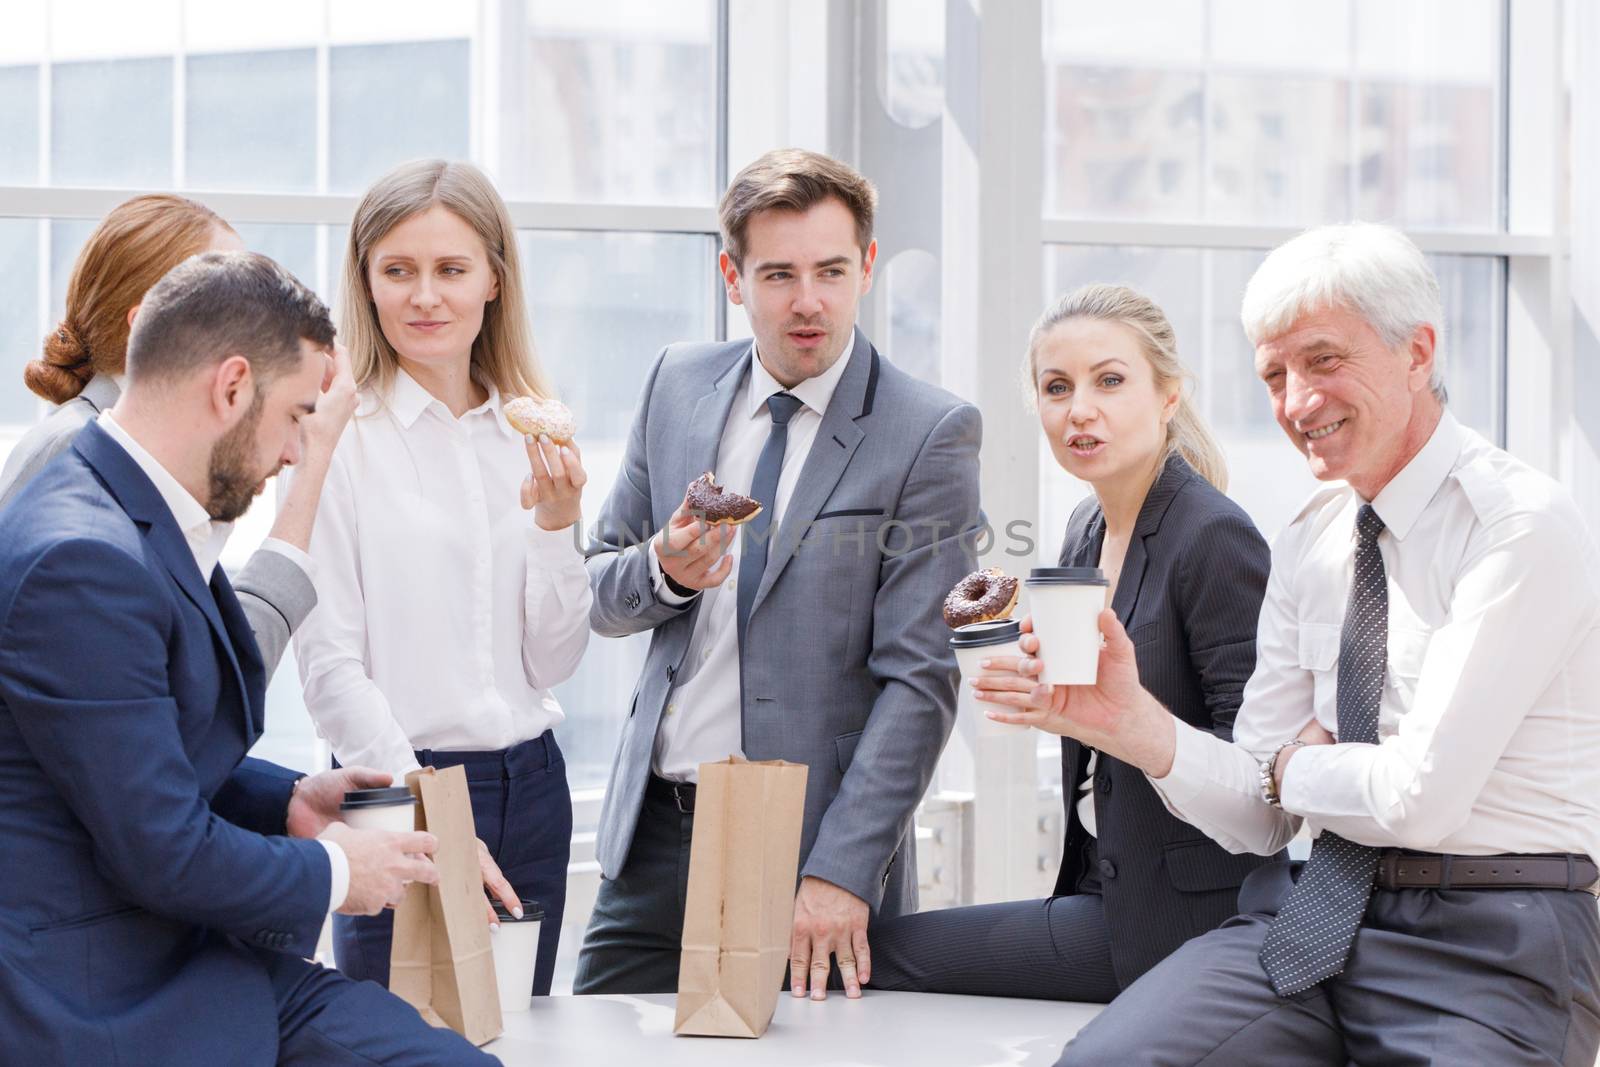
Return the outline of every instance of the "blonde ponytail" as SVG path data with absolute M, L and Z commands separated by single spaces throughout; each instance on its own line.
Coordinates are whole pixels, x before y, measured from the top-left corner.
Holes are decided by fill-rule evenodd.
M 1033 401 L 1038 349 L 1052 328 L 1069 319 L 1085 318 L 1122 323 L 1134 331 L 1153 370 L 1157 387 L 1165 389 L 1177 381 L 1180 391 L 1177 409 L 1166 427 L 1168 453 L 1179 453 L 1192 468 L 1220 491 L 1226 492 L 1228 476 L 1222 449 L 1196 409 L 1188 390 L 1194 378 L 1178 358 L 1175 334 L 1166 314 L 1151 299 L 1126 286 L 1095 283 L 1071 291 L 1045 310 L 1032 329 L 1023 366 L 1027 397 Z

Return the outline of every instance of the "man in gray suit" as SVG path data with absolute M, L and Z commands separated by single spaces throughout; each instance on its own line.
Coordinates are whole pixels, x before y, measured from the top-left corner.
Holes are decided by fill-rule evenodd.
M 609 781 L 597 842 L 603 880 L 578 967 L 578 993 L 669 992 L 676 988 L 698 765 L 732 755 L 805 763 L 809 769 L 791 953 L 791 989 L 822 1000 L 834 956 L 838 981 L 852 998 L 870 977 L 869 919 L 916 910 L 912 818 L 953 724 L 956 674 L 939 608 L 950 587 L 975 566 L 972 545 L 978 526 L 979 413 L 974 407 L 895 368 L 854 328 L 857 304 L 873 282 L 875 189 L 851 167 L 815 153 L 783 149 L 763 156 L 738 174 L 721 203 L 722 271 L 730 300 L 747 310 L 756 341 L 669 346 L 649 371 L 621 473 L 593 532 L 589 553 L 595 632 L 611 637 L 652 630 L 651 644 Z M 687 483 L 709 470 L 724 488 L 754 497 L 763 507 L 738 539 L 732 526 L 706 526 L 685 502 Z

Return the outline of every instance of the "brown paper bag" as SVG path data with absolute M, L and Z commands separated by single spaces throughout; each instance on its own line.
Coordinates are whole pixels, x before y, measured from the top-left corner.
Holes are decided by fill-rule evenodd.
M 407 774 L 406 783 L 418 800 L 416 829 L 430 831 L 439 841 L 433 859 L 441 877 L 435 886 L 412 883 L 395 912 L 391 953 L 390 991 L 418 1009 L 427 1023 L 455 1030 L 477 1046 L 500 1036 L 503 1028 L 472 815 L 464 767 L 457 766 L 438 771 L 429 766 Z
M 755 1038 L 764 1034 L 773 1016 L 788 962 L 807 775 L 807 766 L 781 761 L 749 762 L 733 756 L 729 760 L 700 765 L 683 932 L 675 1030 L 677 1034 Z

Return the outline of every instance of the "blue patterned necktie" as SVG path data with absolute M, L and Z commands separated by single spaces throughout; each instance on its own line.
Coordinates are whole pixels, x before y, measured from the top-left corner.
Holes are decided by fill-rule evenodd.
M 788 422 L 803 404 L 799 399 L 785 392 L 776 392 L 765 401 L 773 424 L 758 461 L 750 495 L 762 505 L 762 511 L 745 524 L 737 580 L 737 635 L 742 645 L 746 625 L 756 592 L 762 579 L 768 554 L 769 535 L 786 445 Z
M 1302 874 L 1268 929 L 1259 957 L 1276 994 L 1287 998 L 1343 971 L 1372 892 L 1380 849 L 1354 843 L 1325 829 L 1316 839 Z M 1385 525 L 1370 505 L 1362 505 L 1357 517 L 1354 574 L 1341 636 L 1336 690 L 1338 742 L 1376 744 L 1380 694 L 1385 671 L 1387 646 L 1387 592 L 1385 570 L 1376 539 Z

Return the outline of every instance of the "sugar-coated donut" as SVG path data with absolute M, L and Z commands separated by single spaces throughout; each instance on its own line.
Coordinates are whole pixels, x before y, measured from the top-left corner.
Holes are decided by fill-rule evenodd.
M 708 471 L 689 484 L 686 495 L 686 502 L 690 511 L 701 517 L 710 525 L 726 524 L 737 525 L 754 518 L 763 508 L 757 500 L 727 490 L 714 484 L 712 473 Z
M 944 601 L 943 616 L 947 624 L 952 628 L 974 623 L 992 621 L 1009 617 L 1017 602 L 1020 586 L 1018 580 L 997 568 L 989 568 L 968 574 L 953 588 Z
M 504 402 L 502 411 L 507 422 L 520 433 L 537 437 L 545 434 L 554 442 L 562 444 L 570 443 L 576 433 L 576 423 L 571 411 L 557 400 L 541 400 L 530 397 L 517 397 Z

